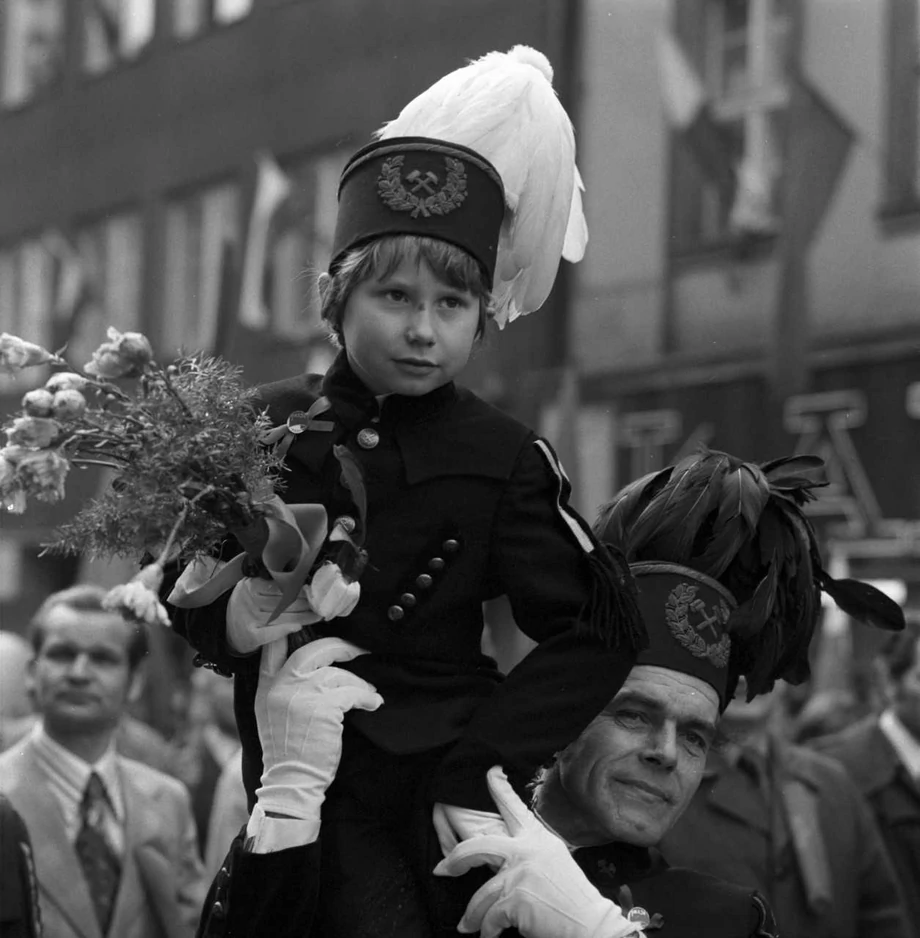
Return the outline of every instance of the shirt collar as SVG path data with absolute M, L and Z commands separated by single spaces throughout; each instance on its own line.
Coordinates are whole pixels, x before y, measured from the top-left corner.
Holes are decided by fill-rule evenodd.
M 100 758 L 95 763 L 90 764 L 50 737 L 44 727 L 43 721 L 39 721 L 33 730 L 32 739 L 35 750 L 44 769 L 79 805 L 91 774 L 95 772 L 102 781 L 118 822 L 124 821 L 124 807 L 114 739 Z
M 893 709 L 889 708 L 884 711 L 879 719 L 879 727 L 881 731 L 887 738 L 899 759 L 914 779 L 920 782 L 920 743 L 910 732 L 898 718 Z

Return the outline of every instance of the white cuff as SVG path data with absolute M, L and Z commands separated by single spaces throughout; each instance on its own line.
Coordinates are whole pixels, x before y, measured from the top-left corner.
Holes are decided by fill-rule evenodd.
M 247 823 L 245 848 L 248 853 L 265 854 L 307 845 L 317 840 L 320 828 L 320 818 L 305 819 L 268 817 L 257 802 Z

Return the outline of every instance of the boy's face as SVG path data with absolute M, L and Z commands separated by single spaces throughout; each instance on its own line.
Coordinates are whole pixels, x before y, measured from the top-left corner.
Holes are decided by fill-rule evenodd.
M 471 292 L 453 287 L 437 278 L 425 263 L 403 260 L 391 274 L 382 280 L 369 278 L 353 289 L 346 303 L 342 323 L 342 330 L 347 357 L 353 369 L 375 395 L 394 393 L 410 396 L 423 395 L 454 379 L 464 368 L 470 356 L 479 323 L 479 299 Z

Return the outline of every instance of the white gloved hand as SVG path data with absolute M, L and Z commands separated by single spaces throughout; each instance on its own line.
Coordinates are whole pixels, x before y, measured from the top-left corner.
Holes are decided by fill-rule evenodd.
M 481 933 L 482 938 L 495 938 L 505 929 L 514 927 L 526 938 L 624 938 L 641 935 L 641 926 L 626 919 L 618 905 L 602 896 L 576 864 L 564 842 L 547 829 L 523 803 L 511 787 L 501 767 L 492 767 L 487 777 L 491 793 L 511 836 L 488 835 L 463 841 L 433 869 L 436 875 L 460 876 L 475 866 L 489 865 L 499 868 L 498 872 L 473 895 L 457 928 L 460 933 Z
M 341 757 L 344 713 L 352 709 L 375 710 L 383 704 L 383 699 L 373 686 L 352 673 L 332 666 L 336 662 L 348 661 L 366 652 L 342 639 L 332 637 L 319 639 L 299 648 L 285 661 L 286 639 L 263 647 L 255 709 L 264 767 L 256 799 L 263 811 L 294 818 L 315 820 L 318 834 L 321 804 L 334 777 Z
M 305 625 L 319 621 L 319 616 L 314 612 L 303 588 L 288 608 L 274 619 L 271 624 L 266 624 L 281 599 L 281 589 L 273 580 L 245 577 L 236 584 L 231 594 L 226 613 L 226 636 L 231 649 L 238 654 L 249 654 L 264 645 L 297 632 Z
M 509 836 L 509 832 L 500 814 L 455 806 L 438 802 L 434 805 L 432 819 L 442 852 L 445 857 L 462 841 L 472 837 L 490 834 Z

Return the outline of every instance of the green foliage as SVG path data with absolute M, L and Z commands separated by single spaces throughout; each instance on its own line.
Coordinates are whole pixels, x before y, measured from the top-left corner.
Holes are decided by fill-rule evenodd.
M 240 369 L 219 358 L 198 354 L 180 359 L 166 370 L 148 366 L 137 380 L 135 395 L 103 393 L 103 405 L 87 410 L 60 449 L 77 464 L 96 451 L 101 462 L 112 467 L 113 480 L 104 494 L 81 509 L 74 518 L 57 530 L 49 551 L 103 557 L 119 556 L 136 557 L 144 551 L 163 547 L 177 521 L 176 541 L 183 556 L 211 552 L 226 536 L 228 527 L 248 524 L 259 512 L 258 503 L 277 487 L 281 459 L 259 440 L 269 425 L 268 418 L 255 410 L 251 391 L 243 382 Z

